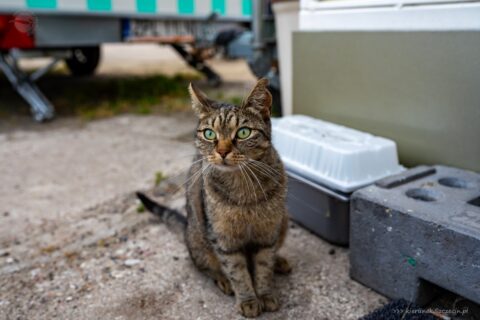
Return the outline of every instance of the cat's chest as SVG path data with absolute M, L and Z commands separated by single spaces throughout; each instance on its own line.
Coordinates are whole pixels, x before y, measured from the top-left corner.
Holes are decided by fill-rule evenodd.
M 277 239 L 283 218 L 281 210 L 270 211 L 266 208 L 261 206 L 249 208 L 231 207 L 224 206 L 223 208 L 212 208 L 208 214 L 212 232 L 220 245 L 226 249 L 237 248 L 253 243 L 260 245 L 268 246 L 274 244 Z

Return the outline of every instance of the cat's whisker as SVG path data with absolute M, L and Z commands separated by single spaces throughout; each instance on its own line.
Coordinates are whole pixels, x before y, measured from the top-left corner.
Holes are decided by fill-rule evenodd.
M 204 168 L 203 167 L 199 168 L 196 172 L 192 173 L 188 179 L 184 182 L 176 189 L 170 194 L 175 194 L 179 191 L 191 181 L 194 179 L 195 179 L 202 175 L 203 171 L 210 166 L 210 164 L 206 164 L 208 165 Z M 202 158 L 201 160 L 203 160 Z
M 268 200 L 265 192 L 264 189 L 261 184 L 258 178 L 251 168 L 246 165 L 245 168 L 249 170 L 252 174 L 254 178 L 255 178 L 264 195 L 266 201 Z
M 207 159 L 207 157 L 201 157 L 200 159 L 193 161 L 190 165 L 190 166 L 194 164 Z
M 268 170 L 268 168 L 263 165 L 261 165 L 257 163 L 251 163 L 249 164 L 256 168 L 267 177 L 271 179 L 273 181 L 277 183 L 277 185 L 283 185 L 281 182 L 282 175 L 281 175 L 278 173 L 271 171 L 273 170 Z
M 263 168 L 266 171 L 274 175 L 278 175 L 278 172 L 269 166 L 262 162 L 251 160 L 249 158 L 248 163 L 256 165 Z
M 204 172 L 208 169 L 210 165 L 209 164 L 204 168 L 202 169 L 200 174 L 196 176 L 192 182 L 190 183 L 193 185 L 198 182 L 199 179 L 202 179 L 203 175 L 204 177 Z
M 247 181 L 246 183 L 246 179 L 244 175 L 243 169 L 241 164 L 240 163 L 239 168 L 241 175 L 242 179 L 241 182 L 242 180 L 242 185 L 246 187 L 247 191 L 250 192 L 250 191 Z
M 273 167 L 264 162 L 249 158 L 248 160 L 252 162 L 253 162 L 257 163 L 262 164 L 270 168 L 276 172 L 278 171 L 274 169 L 273 168 Z
M 253 181 L 248 172 L 248 171 L 245 170 L 246 175 L 251 184 L 254 196 L 255 196 L 255 203 L 258 204 L 258 201 L 256 189 Z M 246 167 L 245 168 L 246 170 Z
M 241 174 L 242 180 L 241 179 L 242 185 L 243 186 L 247 187 L 248 190 L 248 185 L 244 184 L 244 181 L 246 184 L 245 180 L 246 181 L 244 177 L 242 165 L 240 163 L 239 165 L 239 169 Z
M 251 165 L 266 177 L 277 184 L 277 185 L 281 186 L 282 184 L 278 181 L 274 175 L 261 166 L 255 163 L 251 162 L 249 163 L 247 163 L 247 165 Z
M 242 175 L 243 173 L 245 177 L 248 178 L 249 183 L 251 184 L 248 186 L 248 190 L 250 190 L 250 186 L 251 186 L 252 187 L 252 191 L 251 191 L 255 197 L 255 201 L 257 205 L 258 201 L 255 190 L 255 186 L 254 186 L 253 182 L 248 174 L 248 172 L 246 171 L 244 171 L 244 167 L 242 165 L 239 167 L 242 171 Z M 246 180 L 247 182 L 247 179 L 245 179 Z
M 263 167 L 272 173 L 276 174 L 277 175 L 281 175 L 282 173 L 277 170 L 276 170 L 272 167 L 267 164 L 266 163 L 251 159 L 248 160 L 251 162 L 257 164 Z
M 283 186 L 277 181 L 279 180 L 274 179 L 271 175 L 264 172 L 263 173 L 264 175 L 272 181 L 276 183 L 279 186 Z M 255 167 L 259 170 L 262 170 L 262 167 L 258 165 L 260 164 L 267 165 L 263 163 L 257 161 L 257 163 L 251 162 L 247 163 L 254 166 L 254 167 L 257 166 L 259 167 Z M 290 196 L 299 201 L 303 201 L 303 200 L 291 193 L 289 193 L 289 197 Z
M 187 170 L 183 170 L 179 173 L 175 175 L 171 176 L 169 176 L 167 175 L 166 179 L 162 181 L 162 183 L 169 182 L 167 183 L 172 183 L 176 185 L 177 185 L 181 182 L 182 185 L 184 183 L 184 179 L 178 179 L 181 178 L 187 171 L 188 173 L 188 168 Z M 193 164 L 197 163 L 206 159 L 206 157 L 203 157 L 199 159 L 190 163 L 189 162 L 189 166 L 193 165 Z M 183 181 L 178 181 L 181 180 Z
M 247 164 L 250 165 L 254 166 L 253 167 L 262 171 L 262 173 L 268 174 L 269 175 L 274 176 L 274 173 L 269 170 L 267 169 L 269 168 L 263 167 L 265 166 L 254 162 L 249 161 Z

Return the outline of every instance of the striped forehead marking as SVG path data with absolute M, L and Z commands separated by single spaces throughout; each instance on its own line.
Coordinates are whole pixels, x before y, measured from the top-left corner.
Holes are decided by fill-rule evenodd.
M 230 133 L 229 131 L 236 129 L 239 124 L 240 120 L 238 116 L 235 111 L 228 108 L 221 108 L 218 112 L 214 117 L 209 120 L 209 124 L 213 129 L 219 133 L 223 133 L 223 135 L 229 135 Z
M 213 126 L 214 130 L 216 130 L 218 132 L 221 126 L 221 123 L 220 118 L 217 114 L 217 117 L 216 115 L 213 121 Z
M 238 117 L 235 112 L 230 111 L 228 115 L 227 116 L 226 122 L 230 128 L 235 128 L 238 124 Z

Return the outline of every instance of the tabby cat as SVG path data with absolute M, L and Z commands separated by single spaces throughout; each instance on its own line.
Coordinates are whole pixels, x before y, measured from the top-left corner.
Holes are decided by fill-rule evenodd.
M 276 254 L 284 241 L 288 225 L 288 217 L 285 205 L 286 185 L 286 177 L 283 165 L 271 142 L 271 125 L 270 118 L 272 98 L 267 88 L 268 80 L 262 79 L 256 85 L 241 106 L 213 101 L 191 84 L 189 87 L 193 108 L 199 120 L 195 139 L 198 154 L 189 171 L 189 177 L 187 185 L 187 219 L 178 213 L 152 201 L 142 194 L 137 194 L 147 209 L 160 216 L 168 223 L 175 221 L 185 229 L 185 238 L 189 253 L 196 267 L 214 280 L 217 286 L 227 295 L 235 294 L 236 302 L 239 312 L 245 317 L 255 317 L 265 312 L 278 310 L 280 304 L 273 287 L 273 273 L 289 273 L 291 269 L 286 259 Z

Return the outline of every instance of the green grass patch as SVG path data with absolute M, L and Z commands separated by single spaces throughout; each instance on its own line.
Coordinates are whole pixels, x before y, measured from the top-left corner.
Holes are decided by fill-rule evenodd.
M 215 91 L 211 90 L 207 90 L 207 96 L 208 96 L 217 101 L 220 101 L 228 103 L 239 106 L 241 105 L 243 101 L 243 97 L 233 94 L 230 92 L 224 92 L 216 90 Z
M 189 99 L 187 89 L 186 90 L 189 80 L 186 76 L 180 76 L 170 77 L 162 75 L 121 78 L 99 79 L 92 78 L 88 83 L 84 83 L 79 87 L 70 87 L 64 92 L 61 97 L 52 96 L 51 98 L 59 113 L 65 111 L 79 116 L 85 119 L 91 119 L 102 118 L 124 113 L 133 113 L 142 115 L 146 115 L 158 112 L 169 112 L 183 110 L 189 108 Z M 68 96 L 68 101 L 64 100 Z
M 161 182 L 165 180 L 167 177 L 163 172 L 159 171 L 155 173 L 154 185 L 157 186 L 159 186 Z
M 146 211 L 144 210 L 146 210 L 144 205 L 142 204 L 144 203 L 140 203 L 137 207 L 137 213 L 142 213 Z
M 63 70 L 58 69 L 50 73 L 39 81 L 39 86 L 42 91 L 55 107 L 56 114 L 60 116 L 78 116 L 85 120 L 89 120 L 109 117 L 125 113 L 130 113 L 142 115 L 147 115 L 155 113 L 167 113 L 186 110 L 190 110 L 190 101 L 187 88 L 190 81 L 197 79 L 197 76 L 187 75 L 166 76 L 161 74 L 140 76 L 106 76 L 98 75 L 91 77 L 76 78 L 65 74 Z M 0 77 L 0 93 L 2 97 L 0 108 L 8 113 L 16 113 L 29 114 L 28 106 L 11 88 L 5 78 Z
M 243 101 L 243 97 L 237 96 L 231 96 L 226 99 L 227 101 L 228 102 L 235 105 L 239 106 L 241 105 Z

